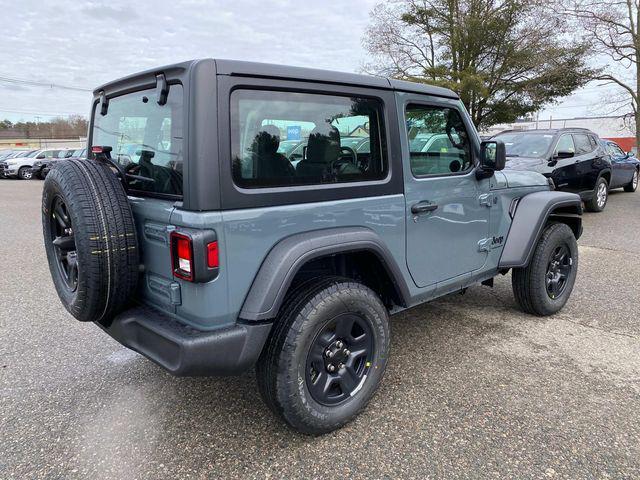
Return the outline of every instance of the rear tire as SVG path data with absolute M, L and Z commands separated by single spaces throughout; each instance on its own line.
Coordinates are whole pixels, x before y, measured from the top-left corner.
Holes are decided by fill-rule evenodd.
M 603 211 L 606 206 L 608 199 L 609 184 L 605 178 L 600 177 L 596 183 L 593 197 L 589 201 L 585 202 L 586 210 L 593 212 L 599 212 Z
M 514 268 L 512 272 L 512 286 L 515 298 L 517 302 L 524 312 L 541 316 L 553 315 L 563 308 L 571 294 L 576 278 L 578 266 L 578 249 L 576 240 L 572 230 L 565 224 L 557 223 L 546 226 L 535 248 L 534 253 L 528 265 L 523 268 Z
M 315 435 L 329 432 L 342 426 L 354 418 L 369 402 L 383 377 L 389 348 L 388 312 L 376 293 L 364 285 L 345 278 L 332 277 L 310 280 L 288 296 L 256 367 L 258 387 L 266 404 L 292 427 L 301 433 Z
M 106 325 L 118 313 L 126 307 L 137 286 L 139 257 L 133 217 L 125 191 L 117 178 L 108 166 L 97 161 L 83 160 L 68 160 L 59 162 L 48 174 L 43 185 L 42 212 L 44 240 L 49 266 L 55 288 L 65 308 L 79 321 L 99 321 Z
M 29 180 L 33 178 L 33 175 L 30 167 L 21 167 L 18 171 L 18 178 L 24 180 Z
M 624 186 L 624 191 L 627 192 L 631 193 L 636 191 L 638 186 L 639 178 L 640 173 L 638 169 L 636 169 L 633 176 L 632 181 L 628 184 Z

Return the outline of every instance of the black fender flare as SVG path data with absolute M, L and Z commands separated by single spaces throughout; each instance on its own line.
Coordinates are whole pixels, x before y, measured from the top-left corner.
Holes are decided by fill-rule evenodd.
M 248 292 L 239 315 L 243 321 L 256 321 L 272 319 L 276 317 L 292 280 L 300 268 L 310 260 L 329 255 L 348 252 L 365 251 L 373 252 L 382 263 L 394 285 L 401 301 L 406 305 L 410 297 L 409 290 L 401 271 L 393 256 L 380 237 L 371 229 L 360 227 L 344 227 L 319 230 L 292 235 L 281 240 L 267 254 Z
M 544 228 L 549 220 L 555 220 L 569 224 L 577 239 L 582 233 L 582 203 L 579 195 L 567 192 L 553 191 L 542 191 L 525 195 L 518 202 L 499 263 L 497 268 L 518 268 L 527 266 Z
M 609 180 L 608 182 L 610 187 L 611 180 L 613 175 L 613 171 L 611 167 L 606 167 L 601 169 L 598 175 L 598 180 L 606 174 L 609 174 Z M 594 189 L 595 191 L 595 186 Z

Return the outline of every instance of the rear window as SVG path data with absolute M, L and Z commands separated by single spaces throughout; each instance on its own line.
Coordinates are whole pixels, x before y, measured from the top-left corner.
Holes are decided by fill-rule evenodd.
M 304 93 L 249 90 L 235 90 L 231 96 L 231 133 L 233 178 L 237 185 L 246 188 L 290 186 L 379 180 L 386 177 L 388 168 L 387 164 L 382 105 L 378 99 L 324 95 Z M 358 149 L 365 143 L 369 148 Z
M 124 95 L 110 99 L 107 114 L 102 116 L 97 106 L 94 116 L 92 144 L 112 147 L 111 157 L 122 165 L 127 172 L 137 177 L 128 177 L 129 188 L 136 192 L 181 196 L 183 192 L 183 89 L 180 84 L 170 85 L 169 94 L 165 105 L 158 105 L 155 89 L 145 90 Z

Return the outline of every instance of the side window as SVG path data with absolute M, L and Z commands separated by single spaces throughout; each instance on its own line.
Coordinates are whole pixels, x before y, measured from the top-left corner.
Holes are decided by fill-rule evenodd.
M 608 144 L 610 150 L 610 154 L 614 155 L 615 156 L 624 156 L 626 155 L 618 145 L 612 144 Z
M 231 145 L 233 178 L 237 185 L 246 188 L 273 187 L 381 180 L 386 177 L 388 169 L 383 119 L 382 101 L 373 98 L 337 96 L 306 93 L 253 90 L 234 90 L 231 95 Z M 363 142 L 369 142 L 369 151 L 358 151 L 357 146 Z
M 446 175 L 470 170 L 473 165 L 469 138 L 460 114 L 456 109 L 444 107 L 416 105 L 411 104 L 406 107 L 406 125 L 409 142 L 410 164 L 412 173 L 416 176 L 433 175 Z
M 566 134 L 561 136 L 558 142 L 554 154 L 554 158 L 558 152 L 570 152 L 575 154 L 576 150 L 573 139 L 572 135 Z
M 577 134 L 573 135 L 576 149 L 576 155 L 580 155 L 587 154 L 593 151 L 594 149 L 589 139 L 589 136 L 584 134 Z
M 589 135 L 589 140 L 591 144 L 592 148 L 592 150 L 595 150 L 597 148 L 598 144 L 597 140 L 596 139 L 593 135 Z

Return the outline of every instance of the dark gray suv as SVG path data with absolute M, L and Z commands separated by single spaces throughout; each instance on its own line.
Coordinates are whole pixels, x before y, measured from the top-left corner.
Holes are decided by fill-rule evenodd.
M 111 82 L 95 89 L 89 138 L 90 158 L 58 161 L 44 184 L 42 218 L 50 271 L 62 303 L 77 320 L 94 323 L 123 344 L 177 375 L 235 375 L 255 366 L 259 389 L 267 405 L 296 429 L 312 435 L 330 431 L 350 421 L 368 403 L 383 377 L 390 348 L 389 315 L 480 282 L 491 287 L 494 276 L 511 271 L 515 297 L 525 312 L 547 316 L 560 310 L 569 298 L 579 269 L 576 239 L 582 232 L 580 196 L 554 190 L 540 173 L 502 171 L 506 158 L 502 141 L 481 141 L 457 94 L 445 89 L 383 78 L 272 65 L 206 59 L 162 67 Z M 277 151 L 284 140 L 304 143 L 300 156 L 292 159 Z M 340 139 L 357 135 L 369 148 L 352 148 Z

